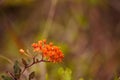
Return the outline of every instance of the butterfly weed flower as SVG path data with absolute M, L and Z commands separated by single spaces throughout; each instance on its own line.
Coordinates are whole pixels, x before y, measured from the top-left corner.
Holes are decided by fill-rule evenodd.
M 58 46 L 53 45 L 53 43 L 52 42 L 48 43 L 47 42 L 46 40 L 40 40 L 37 42 L 32 44 L 33 49 L 33 53 L 31 54 L 28 50 L 26 51 L 22 49 L 20 49 L 20 52 L 21 54 L 26 56 L 31 59 L 32 57 L 32 61 L 33 60 L 31 64 L 26 67 L 26 68 L 30 67 L 35 64 L 37 63 L 44 62 L 54 62 L 52 63 L 62 62 L 62 60 L 64 57 L 64 55 Z
M 21 74 L 23 74 L 27 68 L 28 68 L 35 64 L 42 62 L 54 62 L 52 63 L 62 62 L 62 60 L 64 57 L 64 55 L 58 46 L 53 45 L 53 43 L 51 42 L 47 44 L 47 41 L 45 40 L 40 40 L 36 43 L 34 43 L 32 44 L 33 50 L 33 54 L 31 54 L 28 50 L 26 51 L 22 49 L 19 50 L 21 54 L 26 56 L 31 59 L 32 59 L 32 63 L 28 64 L 27 65 L 27 61 L 23 59 L 22 58 L 22 62 L 24 65 L 25 66 L 24 69 L 23 69 Z M 39 55 L 41 55 L 40 59 L 39 56 Z
M 51 42 L 48 44 L 47 45 L 46 40 L 41 40 L 36 43 L 33 43 L 32 45 L 34 53 L 35 52 L 41 53 L 43 59 L 45 59 L 50 62 L 56 63 L 57 62 L 62 62 L 62 60 L 64 57 L 63 53 L 62 52 L 58 46 L 53 45 L 53 43 Z

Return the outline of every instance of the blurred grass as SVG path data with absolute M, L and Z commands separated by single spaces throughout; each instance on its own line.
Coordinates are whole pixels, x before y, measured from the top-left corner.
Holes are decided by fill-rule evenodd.
M 2 55 L 0 55 L 0 63 L 1 65 L 6 64 L 14 65 L 12 64 L 14 64 L 13 61 L 6 57 Z

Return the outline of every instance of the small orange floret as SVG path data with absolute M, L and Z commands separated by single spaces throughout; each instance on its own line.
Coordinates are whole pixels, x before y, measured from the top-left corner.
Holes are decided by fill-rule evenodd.
M 53 43 L 51 42 L 48 44 L 51 46 L 53 46 Z
M 18 51 L 22 54 L 24 54 L 26 52 L 22 49 L 21 49 Z
M 37 44 L 42 44 L 44 42 L 41 40 L 37 42 L 39 43 Z
M 33 42 L 32 47 L 36 48 L 38 46 L 36 45 L 38 44 L 34 43 Z
M 46 44 L 46 39 L 43 40 L 44 44 Z

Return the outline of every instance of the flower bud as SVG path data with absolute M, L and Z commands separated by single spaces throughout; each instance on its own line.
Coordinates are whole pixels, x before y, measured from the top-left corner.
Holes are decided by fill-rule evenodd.
M 26 52 L 22 49 L 21 49 L 18 51 L 22 54 L 24 54 Z

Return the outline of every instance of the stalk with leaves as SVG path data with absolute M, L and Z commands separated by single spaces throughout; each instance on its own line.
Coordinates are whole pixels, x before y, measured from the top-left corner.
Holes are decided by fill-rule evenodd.
M 22 76 L 23 76 L 25 71 L 29 68 L 33 66 L 35 64 L 37 64 L 43 62 L 54 62 L 52 63 L 62 62 L 62 60 L 64 57 L 63 53 L 62 52 L 58 46 L 54 46 L 52 42 L 51 41 L 48 45 L 46 42 L 46 40 L 41 40 L 36 43 L 33 43 L 32 45 L 33 49 L 33 53 L 30 53 L 28 50 L 26 51 L 22 49 L 20 49 L 20 53 L 23 55 L 28 57 L 31 61 L 32 62 L 29 62 L 25 59 L 22 58 L 21 60 L 23 65 L 25 66 L 21 67 L 20 66 L 20 65 L 18 61 L 15 61 L 13 68 L 14 72 L 13 70 L 13 73 L 12 73 L 8 71 L 7 72 L 8 75 L 2 75 L 2 79 L 5 80 L 22 80 Z M 35 72 L 34 71 L 30 73 L 28 79 L 29 80 L 33 79 L 35 75 Z M 37 57 L 40 56 L 42 57 Z

